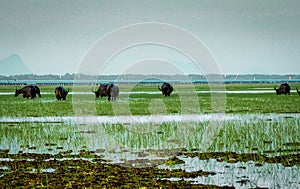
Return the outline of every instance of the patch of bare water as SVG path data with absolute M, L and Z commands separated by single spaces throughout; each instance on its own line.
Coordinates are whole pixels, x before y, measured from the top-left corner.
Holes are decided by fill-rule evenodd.
M 245 121 L 258 120 L 270 120 L 274 119 L 299 118 L 300 114 L 294 113 L 279 114 L 277 113 L 257 114 L 252 114 L 169 114 L 137 115 L 129 115 L 107 116 L 77 116 L 45 117 L 0 117 L 0 123 L 15 123 L 17 122 L 22 123 L 26 122 L 39 123 L 44 123 L 59 122 L 69 124 L 119 124 L 152 123 L 157 124 L 167 122 L 195 122 L 218 121 L 228 121 L 241 120 Z
M 192 122 L 215 121 L 219 121 L 235 119 L 235 115 L 227 115 L 225 116 L 221 114 L 188 114 L 184 115 L 176 114 L 171 115 L 134 115 L 126 116 L 128 115 L 110 116 L 77 116 L 48 117 L 0 117 L 0 123 L 19 122 L 37 123 L 41 122 L 41 123 L 45 122 L 47 123 L 56 122 L 60 122 L 70 124 L 123 124 L 146 123 L 151 123 L 174 122 Z
M 254 162 L 251 161 L 247 162 L 230 163 L 224 162 L 219 162 L 214 159 L 205 160 L 201 160 L 197 157 L 193 158 L 181 156 L 178 158 L 182 160 L 186 163 L 170 166 L 163 165 L 157 166 L 161 169 L 179 169 L 184 170 L 188 172 L 194 172 L 199 170 L 217 173 L 214 175 L 205 176 L 201 176 L 194 178 L 184 178 L 184 180 L 191 182 L 195 184 L 205 184 L 221 186 L 232 186 L 236 188 L 300 188 L 300 167 L 296 166 L 290 167 L 285 167 L 280 164 L 265 163 L 261 166 L 256 166 Z M 167 180 L 178 180 L 183 179 L 174 177 Z

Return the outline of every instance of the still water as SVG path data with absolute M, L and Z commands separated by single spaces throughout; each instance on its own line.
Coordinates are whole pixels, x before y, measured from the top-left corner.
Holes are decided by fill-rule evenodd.
M 252 153 L 254 149 L 249 147 L 253 143 L 257 153 L 265 153 L 271 156 L 279 154 L 271 152 L 281 149 L 293 151 L 287 153 L 299 153 L 300 131 L 300 114 L 275 114 L 205 114 L 130 116 L 91 116 L 69 117 L 0 117 L 1 138 L 0 150 L 7 150 L 9 154 L 26 153 L 49 154 L 55 154 L 66 151 L 76 154 L 81 150 L 93 151 L 97 155 L 110 163 L 136 167 L 157 166 L 161 169 L 181 169 L 189 172 L 193 172 L 201 170 L 216 173 L 208 176 L 199 176 L 195 178 L 184 178 L 184 180 L 190 181 L 195 184 L 209 184 L 221 186 L 233 186 L 239 188 L 261 187 L 274 188 L 300 188 L 300 168 L 299 164 L 288 167 L 278 163 L 271 163 L 263 162 L 258 166 L 255 161 L 233 162 L 218 161 L 215 157 L 204 160 L 186 155 L 181 153 L 183 149 L 204 153 L 210 151 L 245 153 Z M 175 165 L 164 165 L 165 161 L 175 156 L 184 161 L 184 163 Z M 2 158 L 0 161 L 15 161 L 12 159 Z M 50 167 L 45 172 L 55 172 Z M 183 179 L 174 177 L 169 180 Z M 68 161 L 68 159 L 57 159 L 63 161 Z M 135 161 L 139 159 L 139 165 Z M 6 167 L 0 167 L 4 171 Z M 205 144 L 209 147 L 204 148 Z M 234 138 L 242 138 L 237 140 Z M 26 161 L 34 161 L 30 159 Z

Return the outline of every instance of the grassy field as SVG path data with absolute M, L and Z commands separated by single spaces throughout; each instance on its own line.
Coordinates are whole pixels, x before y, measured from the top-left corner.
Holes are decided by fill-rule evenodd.
M 96 99 L 89 86 L 82 86 L 76 87 L 75 91 L 80 92 L 86 92 L 86 94 L 75 95 L 69 94 L 66 101 L 56 101 L 54 94 L 54 86 L 40 86 L 41 92 L 46 94 L 42 94 L 42 98 L 37 98 L 33 100 L 28 99 L 24 99 L 20 96 L 16 97 L 13 94 L 9 95 L 0 95 L 0 116 L 14 116 L 18 117 L 27 116 L 35 117 L 40 116 L 74 116 L 74 109 L 82 108 L 82 114 L 107 115 L 147 115 L 152 114 L 151 109 L 156 113 L 168 114 L 187 113 L 212 113 L 218 111 L 224 111 L 227 113 L 300 113 L 300 96 L 294 92 L 290 95 L 286 95 L 278 96 L 273 93 L 240 93 L 234 94 L 230 93 L 216 98 L 225 103 L 220 109 L 216 108 L 218 104 L 212 108 L 212 100 L 211 93 L 201 93 L 201 91 L 208 91 L 208 85 L 184 86 L 185 85 L 174 86 L 175 90 L 174 94 L 167 98 L 158 93 L 143 93 L 139 94 L 138 92 L 158 92 L 157 86 L 126 86 L 120 86 L 120 92 L 129 92 L 125 94 L 120 94 L 117 102 L 108 102 L 106 98 L 102 98 Z M 273 84 L 255 85 L 251 84 L 235 85 L 226 85 L 226 89 L 231 91 L 240 90 L 264 90 L 272 88 Z M 0 92 L 14 92 L 15 87 L 0 86 Z M 195 89 L 192 94 L 185 94 L 181 92 L 191 92 L 191 89 Z M 72 91 L 72 87 L 67 87 Z
M 140 188 L 171 187 L 220 188 L 219 184 L 206 184 L 194 185 L 183 178 L 207 177 L 218 173 L 201 171 L 193 172 L 186 172 L 182 170 L 169 170 L 157 169 L 157 164 L 175 165 L 185 163 L 178 159 L 178 154 L 189 158 L 196 157 L 203 160 L 214 159 L 220 162 L 226 162 L 224 169 L 234 163 L 254 161 L 256 168 L 261 167 L 264 172 L 270 172 L 266 178 L 271 183 L 276 181 L 269 169 L 263 169 L 266 164 L 279 164 L 285 167 L 293 167 L 297 169 L 294 175 L 300 174 L 299 146 L 300 142 L 300 97 L 295 91 L 293 85 L 291 95 L 276 96 L 274 92 L 262 92 L 266 90 L 272 91 L 275 84 L 230 84 L 225 86 L 227 91 L 249 91 L 245 92 L 220 94 L 209 93 L 209 85 L 174 85 L 175 92 L 169 97 L 163 97 L 159 92 L 156 86 L 139 85 L 135 86 L 125 85 L 120 86 L 121 94 L 116 102 L 108 102 L 106 98 L 96 99 L 91 86 L 83 86 L 69 87 L 74 94 L 67 95 L 67 101 L 57 101 L 54 95 L 54 86 L 40 86 L 42 97 L 33 100 L 16 97 L 12 94 L 0 95 L 0 118 L 5 121 L 0 122 L 0 158 L 8 158 L 13 161 L 0 161 L 0 174 L 4 176 L 0 182 L 0 187 L 9 188 L 27 186 L 45 188 L 99 187 L 112 188 L 120 186 Z M 223 112 L 235 119 L 213 121 L 209 120 L 197 122 L 173 122 L 133 124 L 107 124 L 101 123 L 95 124 L 66 122 L 59 120 L 40 122 L 21 121 L 13 122 L 8 120 L 19 118 L 29 118 L 82 116 L 141 115 L 159 114 L 176 115 L 184 113 L 193 114 L 207 115 Z M 0 86 L 0 93 L 14 93 L 15 86 Z M 108 163 L 118 156 L 122 156 L 118 165 Z M 247 180 L 242 185 L 250 187 L 253 181 Z M 167 181 L 162 178 L 181 178 L 177 181 Z M 129 160 L 124 156 L 131 152 Z M 133 164 L 137 167 L 141 164 L 141 168 L 133 168 Z M 170 160 L 160 160 L 166 157 Z M 65 157 L 70 160 L 62 161 Z M 286 183 L 293 183 L 287 179 Z M 251 91 L 263 91 L 253 93 Z M 233 180 L 234 183 L 240 180 Z

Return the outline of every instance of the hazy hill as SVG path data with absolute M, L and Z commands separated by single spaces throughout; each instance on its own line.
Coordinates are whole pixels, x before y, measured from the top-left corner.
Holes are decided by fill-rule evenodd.
M 31 74 L 31 72 L 27 66 L 26 66 L 18 55 L 14 54 L 13 54 L 4 59 L 0 60 L 0 75 L 7 76 L 14 75 L 27 74 Z

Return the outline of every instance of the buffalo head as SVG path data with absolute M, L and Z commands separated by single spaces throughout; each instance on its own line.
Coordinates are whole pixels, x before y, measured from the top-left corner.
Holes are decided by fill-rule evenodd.
M 21 89 L 16 88 L 15 95 L 14 95 L 16 98 L 19 94 L 23 93 L 21 91 Z

